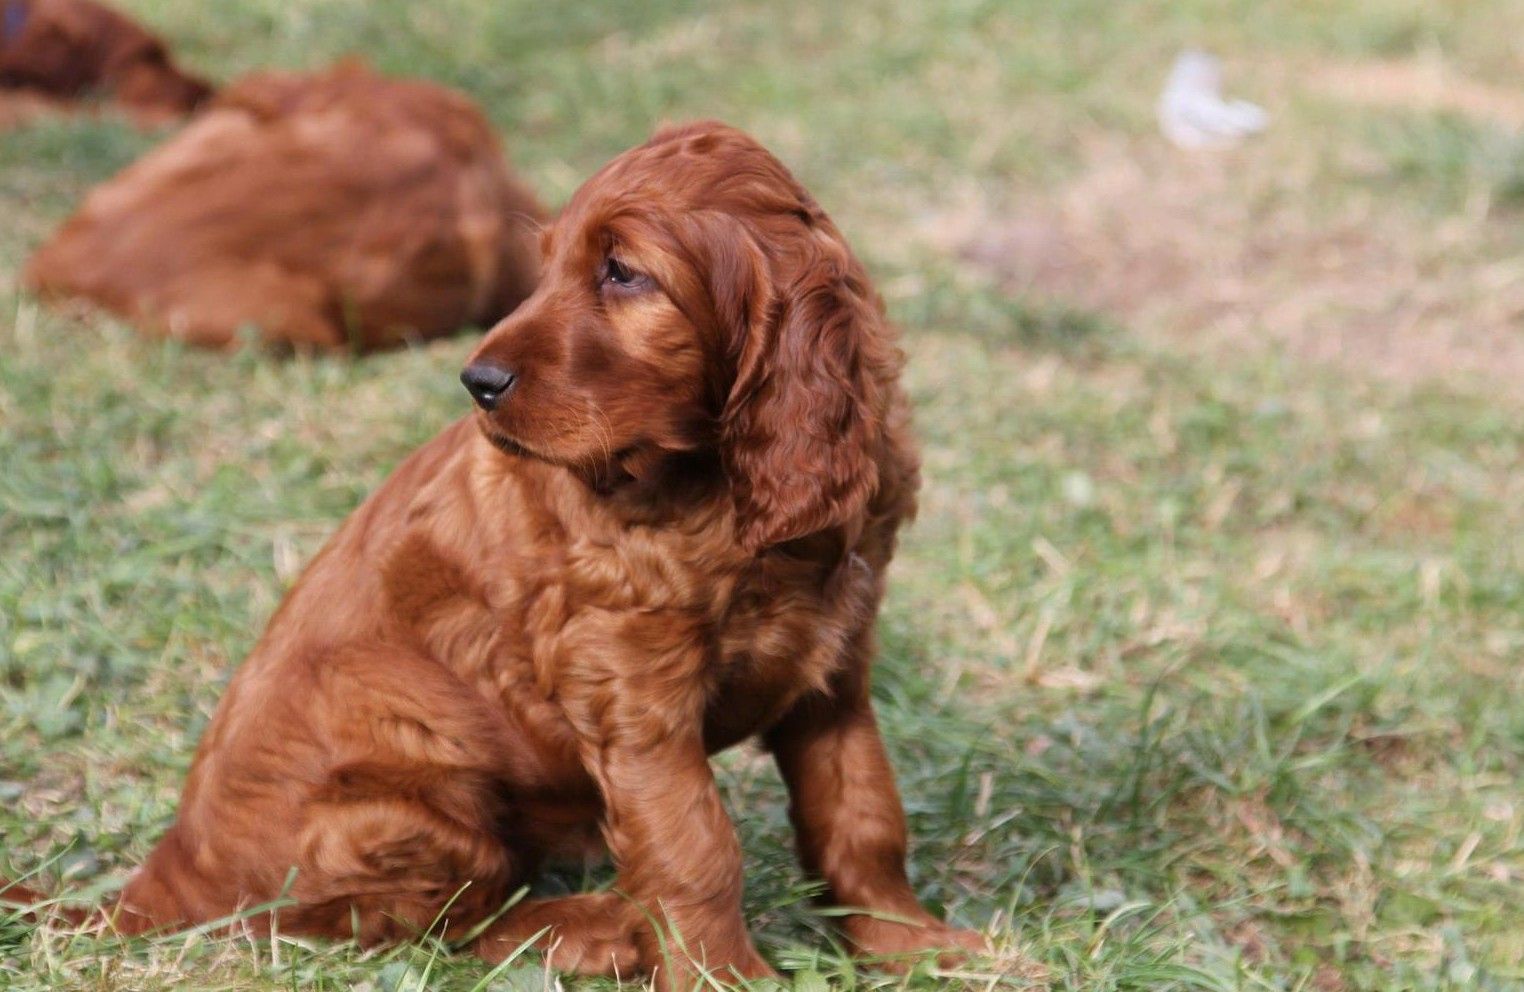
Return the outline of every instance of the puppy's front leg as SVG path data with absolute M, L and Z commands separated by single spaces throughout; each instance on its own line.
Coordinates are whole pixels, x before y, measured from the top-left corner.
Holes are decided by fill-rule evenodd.
M 928 951 L 985 951 L 986 943 L 979 933 L 948 927 L 921 907 L 906 876 L 907 840 L 905 818 L 871 705 L 868 688 L 866 633 L 829 694 L 814 694 L 800 701 L 765 737 L 788 787 L 799 852 L 805 870 L 826 882 L 830 900 L 838 906 L 867 911 L 844 917 L 843 929 L 858 954 L 889 957 Z M 959 955 L 942 955 L 948 961 Z
M 663 989 L 685 992 L 694 987 L 698 965 L 722 978 L 773 976 L 774 972 L 755 951 L 742 916 L 742 864 L 738 839 L 722 803 L 703 744 L 702 658 L 695 651 L 696 636 L 673 637 L 674 649 L 614 666 L 606 679 L 584 685 L 567 702 L 583 741 L 584 760 L 598 783 L 605 803 L 605 831 L 618 871 L 618 886 L 659 925 L 665 948 L 655 933 L 643 938 L 642 966 L 656 971 Z M 634 640 L 649 645 L 652 637 Z

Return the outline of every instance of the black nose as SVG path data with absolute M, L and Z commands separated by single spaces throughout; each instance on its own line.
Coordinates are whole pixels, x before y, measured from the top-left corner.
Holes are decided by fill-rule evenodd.
M 514 373 L 498 365 L 487 362 L 477 362 L 467 366 L 460 375 L 460 380 L 476 402 L 483 410 L 490 411 L 494 409 L 512 388 L 517 378 Z

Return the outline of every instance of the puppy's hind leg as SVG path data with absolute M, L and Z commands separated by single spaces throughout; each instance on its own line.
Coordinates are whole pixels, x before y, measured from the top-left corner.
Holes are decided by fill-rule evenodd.
M 479 693 L 427 656 L 390 644 L 344 645 L 244 668 L 225 696 L 189 776 L 178 820 L 123 891 L 120 909 L 158 930 L 242 915 L 238 927 L 267 933 L 273 920 L 258 908 L 280 899 L 278 927 L 284 933 L 358 939 L 366 944 L 411 938 L 437 924 L 457 933 L 488 917 L 524 880 L 533 854 L 512 848 L 500 830 L 507 814 L 503 755 L 514 747 L 503 719 Z
M 306 797 L 297 834 L 298 872 L 289 893 L 300 905 L 281 914 L 301 930 L 348 937 L 358 921 L 362 943 L 406 939 L 436 924 L 448 935 L 462 932 L 489 916 L 525 878 L 535 858 L 534 852 L 513 849 L 501 826 L 509 816 L 507 789 L 514 743 L 503 719 L 481 695 L 431 658 L 389 646 L 365 646 L 336 651 L 321 668 L 316 688 L 326 720 L 318 732 L 328 745 L 321 781 Z

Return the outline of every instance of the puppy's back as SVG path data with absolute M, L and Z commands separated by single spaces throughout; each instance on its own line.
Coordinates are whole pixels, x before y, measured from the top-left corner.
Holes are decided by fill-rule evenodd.
M 269 339 L 302 347 L 385 346 L 409 336 L 428 337 L 501 317 L 532 288 L 536 268 L 533 229 L 545 214 L 527 191 L 512 179 L 491 127 L 465 96 L 428 83 L 385 79 L 351 62 L 319 76 L 257 73 L 227 89 L 204 115 L 179 135 L 91 193 L 82 207 L 32 260 L 25 275 L 28 285 L 46 296 L 85 297 L 154 332 L 217 348 L 235 345 L 244 327 L 255 326 Z

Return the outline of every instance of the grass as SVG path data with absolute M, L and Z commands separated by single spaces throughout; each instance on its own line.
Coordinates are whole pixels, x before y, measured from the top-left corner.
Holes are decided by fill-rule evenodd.
M 743 751 L 718 762 L 748 857 L 747 911 L 765 956 L 795 973 L 794 987 L 1286 990 L 1524 988 L 1524 706 L 1524 439 L 1518 431 L 1518 136 L 1484 118 L 1347 100 L 1303 82 L 1325 63 L 1438 59 L 1487 86 L 1517 78 L 1519 8 L 1502 0 L 1441 7 L 1408 0 L 1364 4 L 915 2 L 553 5 L 259 0 L 213 9 L 197 0 L 124 3 L 171 36 L 193 66 L 222 79 L 261 65 L 313 66 L 358 49 L 385 69 L 443 79 L 481 100 L 526 178 L 552 203 L 660 119 L 718 115 L 754 131 L 793 165 L 859 247 L 904 328 L 927 474 L 922 513 L 897 562 L 875 692 L 914 830 L 913 882 L 936 909 L 991 934 L 1004 957 L 961 974 L 890 978 L 855 969 L 836 949 L 791 859 L 780 784 L 765 760 Z M 193 745 L 221 688 L 306 557 L 407 452 L 464 410 L 456 375 L 468 338 L 359 361 L 210 356 L 140 339 L 117 322 L 50 312 L 8 289 L 25 256 L 83 193 L 157 140 L 108 120 L 44 123 L 0 137 L 0 505 L 0 833 L 12 871 L 46 865 L 49 886 L 87 892 L 118 882 L 169 821 Z M 0 985 L 30 989 L 542 989 L 549 980 L 531 954 L 495 974 L 426 940 L 387 951 L 184 937 L 121 945 L 0 921 Z M 971 203 L 980 228 L 1023 221 L 1027 205 L 1066 188 L 1085 194 L 1051 217 L 1110 286 L 1165 257 L 1199 265 L 1254 247 L 1253 266 L 1181 281 L 1152 276 L 1109 296 L 1075 280 L 1030 285 L 964 251 L 948 215 Z M 1262 142 L 1201 162 L 1158 149 L 1151 100 L 1173 51 L 1191 42 L 1224 54 L 1234 86 L 1272 105 L 1276 122 Z M 1143 171 L 1141 186 L 1096 182 L 1097 148 Z M 1201 304 L 1231 284 L 1231 306 Z

